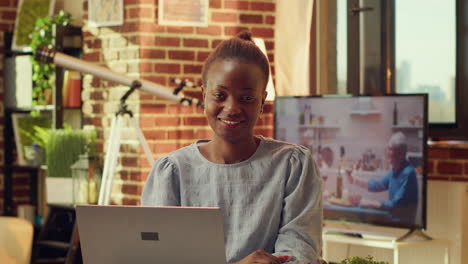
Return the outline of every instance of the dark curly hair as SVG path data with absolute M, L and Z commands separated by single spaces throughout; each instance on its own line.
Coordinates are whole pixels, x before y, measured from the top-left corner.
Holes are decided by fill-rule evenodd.
M 209 56 L 206 60 L 203 67 L 202 73 L 202 77 L 203 85 L 207 86 L 206 85 L 207 79 L 207 73 L 210 67 L 213 62 L 219 59 L 235 59 L 241 62 L 246 63 L 250 63 L 258 65 L 263 73 L 265 82 L 265 88 L 269 78 L 269 65 L 267 57 L 263 53 L 255 44 L 252 39 L 251 33 L 247 31 L 243 31 L 236 36 L 230 39 L 222 41 Z

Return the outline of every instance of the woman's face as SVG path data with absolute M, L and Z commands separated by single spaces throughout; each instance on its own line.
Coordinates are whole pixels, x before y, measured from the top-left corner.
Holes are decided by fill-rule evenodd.
M 232 143 L 236 143 L 253 136 L 253 130 L 260 113 L 267 94 L 265 90 L 266 82 L 260 67 L 254 64 L 243 63 L 233 59 L 218 59 L 211 64 L 206 75 L 206 86 L 203 91 L 206 116 L 209 124 L 217 137 Z

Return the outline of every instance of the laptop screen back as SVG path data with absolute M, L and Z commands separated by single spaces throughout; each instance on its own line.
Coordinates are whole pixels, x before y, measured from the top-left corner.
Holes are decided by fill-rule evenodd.
M 105 206 L 79 205 L 76 209 L 83 259 L 84 263 L 118 264 L 123 263 L 169 263 L 173 264 L 200 263 L 212 264 L 226 263 L 223 224 L 223 214 L 220 208 L 173 207 Z

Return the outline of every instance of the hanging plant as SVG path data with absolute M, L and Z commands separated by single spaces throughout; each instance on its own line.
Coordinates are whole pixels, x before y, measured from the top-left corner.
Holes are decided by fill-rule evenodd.
M 51 16 L 37 19 L 35 23 L 35 30 L 30 34 L 31 41 L 30 46 L 34 53 L 39 46 L 45 46 L 53 50 L 54 46 L 53 29 L 54 25 L 61 25 L 65 26 L 70 25 L 71 15 L 62 10 L 58 14 Z M 33 91 L 32 96 L 33 106 L 42 105 L 46 104 L 46 92 L 48 89 L 50 92 L 54 84 L 54 78 L 55 66 L 52 64 L 47 64 L 39 62 L 32 58 L 33 72 Z

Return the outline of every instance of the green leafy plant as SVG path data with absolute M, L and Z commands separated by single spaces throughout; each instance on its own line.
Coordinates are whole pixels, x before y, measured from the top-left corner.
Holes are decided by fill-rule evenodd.
M 73 130 L 70 125 L 65 124 L 63 129 L 51 129 L 38 126 L 34 126 L 34 132 L 32 133 L 25 131 L 22 133 L 44 149 L 46 153 L 46 157 L 47 173 L 48 177 L 72 177 L 70 166 L 75 162 L 76 162 L 81 154 L 87 154 L 91 157 L 96 157 L 96 147 L 97 133 L 94 127 L 86 127 L 83 129 Z
M 30 145 L 34 143 L 38 145 L 42 148 L 45 149 L 48 133 L 49 128 L 41 127 L 42 126 L 33 125 L 32 132 L 30 129 L 26 129 L 20 128 L 20 132 L 23 137 L 24 135 L 24 137 Z M 47 125 L 50 127 L 50 120 L 48 120 L 49 122 Z
M 95 130 L 87 130 L 79 129 L 81 130 L 63 129 L 49 129 L 45 150 L 46 148 L 46 160 L 48 177 L 72 177 L 70 166 L 77 161 L 80 155 L 86 153 L 91 156 L 91 155 L 95 154 L 96 136 Z
M 49 48 L 54 48 L 53 27 L 56 25 L 61 25 L 66 26 L 70 24 L 71 19 L 71 15 L 61 10 L 58 14 L 51 16 L 37 19 L 35 23 L 35 30 L 30 34 L 31 40 L 30 46 L 35 53 L 39 46 L 45 46 Z M 52 64 L 47 64 L 39 62 L 32 58 L 33 70 L 33 106 L 40 105 L 44 105 L 46 102 L 46 97 L 45 90 L 53 88 L 55 66 Z
M 41 128 L 47 128 L 51 126 L 51 119 L 47 116 L 32 116 L 28 114 L 18 113 L 14 113 L 12 116 L 13 130 L 15 138 L 18 162 L 18 164 L 23 165 L 28 165 L 37 166 L 43 164 L 44 156 L 43 148 L 39 139 L 34 137 L 36 127 Z
M 388 262 L 379 261 L 375 261 L 372 256 L 368 256 L 365 258 L 364 258 L 356 256 L 345 259 L 338 264 L 388 264 Z

